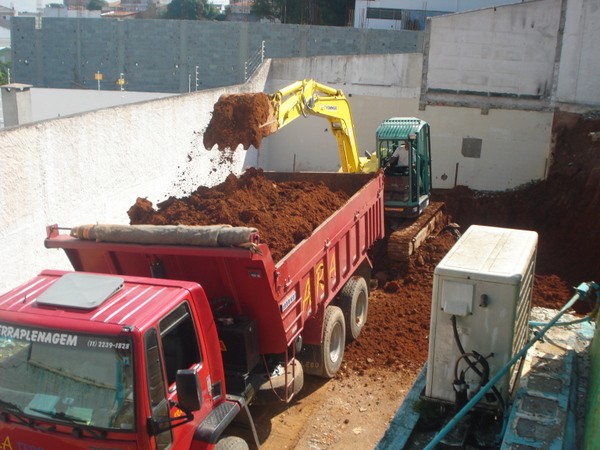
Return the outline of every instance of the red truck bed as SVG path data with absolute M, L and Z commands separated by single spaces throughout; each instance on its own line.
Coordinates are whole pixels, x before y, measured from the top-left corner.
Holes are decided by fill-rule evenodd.
M 156 245 L 91 241 L 79 239 L 66 234 L 60 234 L 58 227 L 50 227 L 45 244 L 47 248 L 59 248 L 64 250 L 76 271 L 164 278 L 197 282 L 203 287 L 215 310 L 230 301 L 236 315 L 253 319 L 257 324 L 261 354 L 284 352 L 303 329 L 304 342 L 318 344 L 321 337 L 323 311 L 350 277 L 368 261 L 367 251 L 375 241 L 384 236 L 383 203 L 383 174 L 309 173 L 288 173 L 264 172 L 264 176 L 275 181 L 301 181 L 322 182 L 332 190 L 341 190 L 352 196 L 349 200 L 275 265 L 268 247 L 258 243 L 259 253 L 246 249 L 226 247 L 206 247 L 183 245 Z

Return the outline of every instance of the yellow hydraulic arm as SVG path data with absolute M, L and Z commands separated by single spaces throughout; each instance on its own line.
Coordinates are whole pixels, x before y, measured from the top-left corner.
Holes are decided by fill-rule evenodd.
M 348 101 L 342 91 L 324 85 L 310 79 L 306 79 L 294 83 L 269 96 L 274 112 L 274 117 L 269 122 L 277 122 L 277 129 L 281 128 L 300 116 L 317 115 L 328 119 L 333 133 L 337 141 L 342 172 L 375 172 L 378 168 L 377 160 L 359 156 L 352 117 Z

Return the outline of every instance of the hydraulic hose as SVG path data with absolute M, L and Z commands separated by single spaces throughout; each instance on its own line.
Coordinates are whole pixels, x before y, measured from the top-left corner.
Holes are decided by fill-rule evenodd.
M 553 326 L 557 323 L 561 316 L 577 301 L 584 298 L 589 295 L 591 289 L 598 290 L 600 287 L 597 283 L 582 283 L 576 289 L 576 293 L 555 316 L 552 320 L 545 325 L 542 330 L 534 332 L 534 336 L 526 343 L 524 347 L 509 360 L 489 381 L 444 427 L 423 450 L 433 450 L 441 441 L 457 424 L 479 401 L 488 390 L 492 388 L 495 384 L 520 358 L 524 356 L 527 352 L 537 341 L 542 339 L 543 335 Z M 596 291 L 597 302 L 598 300 L 598 295 Z

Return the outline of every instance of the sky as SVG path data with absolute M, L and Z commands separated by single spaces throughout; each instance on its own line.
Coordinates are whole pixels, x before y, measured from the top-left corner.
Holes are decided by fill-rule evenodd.
M 13 7 L 18 12 L 36 12 L 38 5 L 43 8 L 47 4 L 56 3 L 63 4 L 63 0 L 0 0 L 0 5 L 7 7 Z

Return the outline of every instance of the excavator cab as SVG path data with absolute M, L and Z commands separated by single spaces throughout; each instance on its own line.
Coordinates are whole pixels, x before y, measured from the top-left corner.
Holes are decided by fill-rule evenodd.
M 390 118 L 381 123 L 376 132 L 377 151 L 377 157 L 380 162 L 380 168 L 385 172 L 384 203 L 385 212 L 388 217 L 418 217 L 429 204 L 431 189 L 431 167 L 430 136 L 428 123 L 416 118 Z

